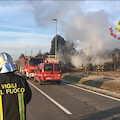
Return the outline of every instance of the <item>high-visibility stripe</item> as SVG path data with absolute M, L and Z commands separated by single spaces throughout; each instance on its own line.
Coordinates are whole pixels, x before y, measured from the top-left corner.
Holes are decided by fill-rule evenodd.
M 3 112 L 2 99 L 2 95 L 0 95 L 0 120 L 3 120 Z
M 1 61 L 3 62 L 0 62 L 1 65 L 4 61 Z
M 24 100 L 24 94 L 22 93 L 18 93 L 18 97 L 19 107 L 20 116 L 20 120 L 25 120 L 25 113 Z

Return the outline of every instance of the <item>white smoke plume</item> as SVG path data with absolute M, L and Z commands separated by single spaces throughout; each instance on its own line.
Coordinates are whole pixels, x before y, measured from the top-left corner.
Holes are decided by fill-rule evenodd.
M 84 13 L 81 9 L 80 5 L 85 1 L 81 1 L 83 2 L 78 1 L 74 2 L 70 1 L 69 2 L 61 1 L 48 1 L 43 1 L 39 2 L 30 2 L 33 8 L 34 14 L 35 12 L 35 17 L 37 24 L 38 25 L 44 27 L 50 26 L 52 18 L 57 18 L 59 22 L 59 27 L 64 35 L 66 40 L 71 42 L 74 43 L 75 47 L 79 52 L 79 54 L 78 54 L 71 56 L 71 62 L 75 67 L 79 67 L 82 64 L 86 65 L 89 61 L 90 62 L 94 64 L 101 64 L 109 60 L 110 60 L 106 54 L 109 51 L 111 51 L 116 48 L 119 48 L 119 41 L 110 35 L 110 30 L 108 29 L 112 26 L 109 22 L 109 18 L 108 14 L 104 11 L 102 10 L 95 12 Z M 84 51 L 84 55 L 80 54 L 83 50 Z M 61 54 L 59 58 L 63 58 Z M 90 57 L 92 58 L 88 60 L 89 56 Z M 104 57 L 100 57 L 101 54 Z

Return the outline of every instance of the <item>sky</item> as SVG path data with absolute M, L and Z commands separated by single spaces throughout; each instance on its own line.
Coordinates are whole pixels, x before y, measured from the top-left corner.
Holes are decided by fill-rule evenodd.
M 62 1 L 51 0 L 40 1 L 26 0 L 12 1 L 0 1 L 0 52 L 6 52 L 10 54 L 16 61 L 22 53 L 27 55 L 31 55 L 31 50 L 33 56 L 37 55 L 40 49 L 42 53 L 49 52 L 51 47 L 51 42 L 54 37 L 56 33 L 56 22 L 52 20 L 57 18 L 57 34 L 61 35 L 66 40 L 74 43 L 76 49 L 79 50 L 92 47 L 93 48 L 91 52 L 93 52 L 97 55 L 99 53 L 104 53 L 104 50 L 112 50 L 116 48 L 120 48 L 120 41 L 110 35 L 110 27 L 113 27 L 118 26 L 118 22 L 120 19 L 120 0 L 115 1 L 110 0 L 104 1 L 94 1 L 86 0 L 78 1 L 80 0 L 75 1 L 67 0 Z

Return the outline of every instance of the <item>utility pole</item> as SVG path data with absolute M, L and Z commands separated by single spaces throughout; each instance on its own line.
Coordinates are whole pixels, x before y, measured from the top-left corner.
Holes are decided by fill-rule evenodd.
M 57 58 L 57 19 L 53 19 L 53 21 L 56 21 L 56 30 L 55 43 L 55 58 Z
M 32 56 L 33 51 L 31 49 L 31 58 Z

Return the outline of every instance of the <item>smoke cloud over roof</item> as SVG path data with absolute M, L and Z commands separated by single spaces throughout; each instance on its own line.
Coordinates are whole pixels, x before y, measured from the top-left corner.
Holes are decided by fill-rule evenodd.
M 69 1 L 63 2 L 65 1 L 60 2 L 52 1 L 44 1 L 39 2 L 30 2 L 31 5 L 33 9 L 37 25 L 41 27 L 46 27 L 51 26 L 52 21 L 50 21 L 54 18 L 58 19 L 58 25 L 61 32 L 65 37 L 66 40 L 71 42 L 74 43 L 74 46 L 79 52 L 80 53 L 84 51 L 84 56 L 88 56 L 92 58 L 88 61 L 95 64 L 100 64 L 104 62 L 104 61 L 108 61 L 107 58 L 108 57 L 100 57 L 98 56 L 107 53 L 105 52 L 111 51 L 116 48 L 119 48 L 119 41 L 110 35 L 110 30 L 109 30 L 112 25 L 109 21 L 109 14 L 103 10 L 99 10 L 94 12 L 87 12 L 85 13 L 82 8 L 82 3 L 85 1 L 77 1 L 75 2 Z M 85 60 L 82 59 L 84 58 L 80 54 L 76 54 L 78 55 L 71 56 L 71 60 L 72 64 L 77 67 L 81 65 Z M 86 63 L 84 62 L 84 64 L 88 64 Z M 79 60 L 79 64 L 78 62 Z

